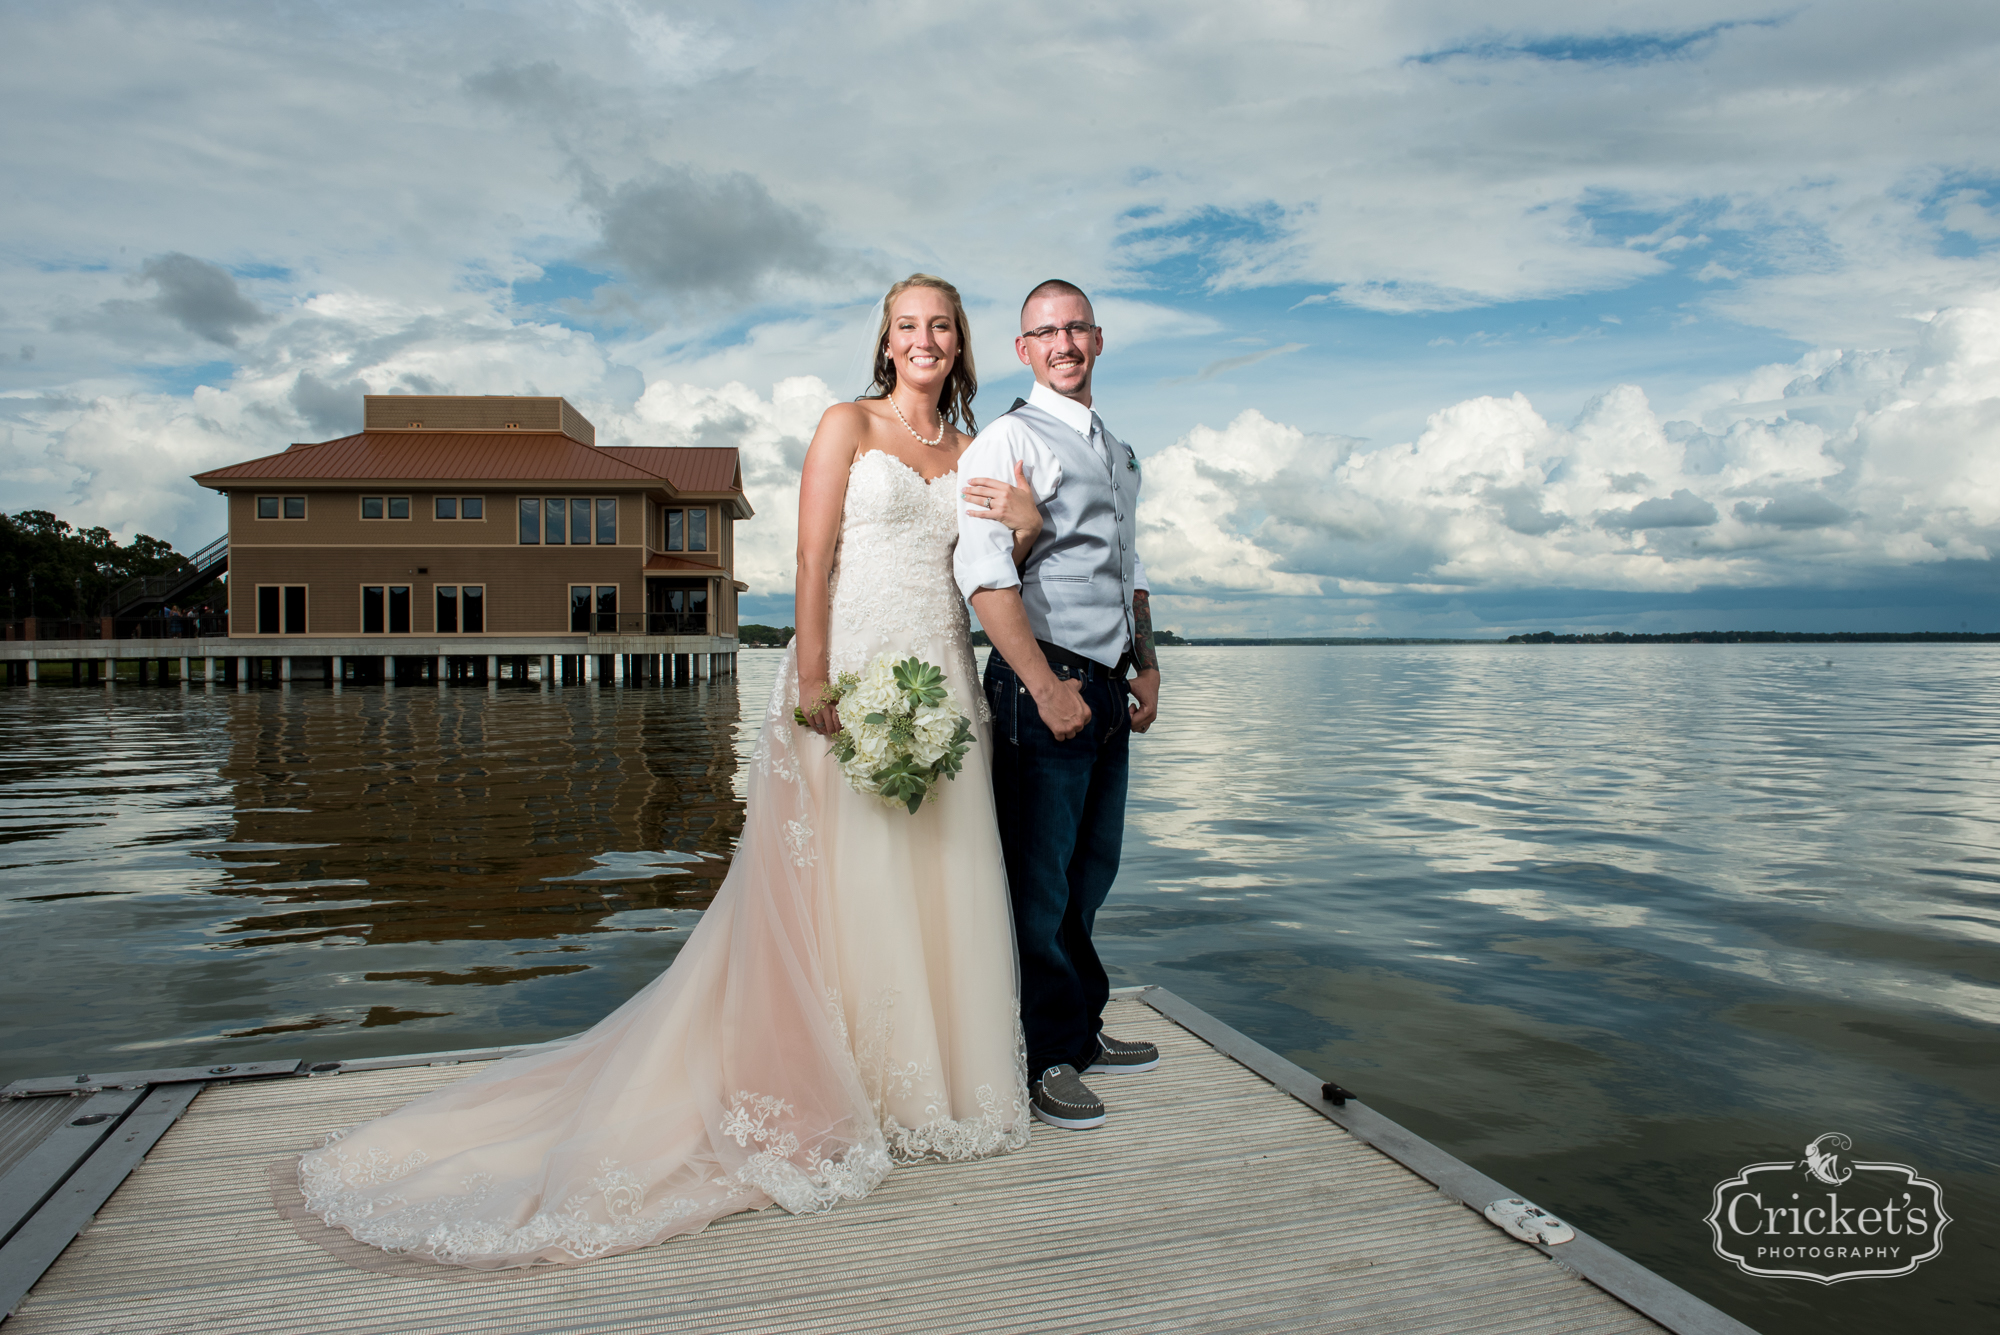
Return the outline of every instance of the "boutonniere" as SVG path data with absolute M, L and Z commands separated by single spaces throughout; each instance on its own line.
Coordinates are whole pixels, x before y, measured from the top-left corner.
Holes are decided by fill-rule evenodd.
M 1127 453 L 1127 463 L 1128 471 L 1136 473 L 1140 472 L 1140 467 L 1135 454 L 1131 447 L 1128 444 L 1125 448 Z

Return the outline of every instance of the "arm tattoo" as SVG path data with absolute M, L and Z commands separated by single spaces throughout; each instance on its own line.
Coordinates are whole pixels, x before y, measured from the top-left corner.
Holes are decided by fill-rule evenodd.
M 1150 612 L 1149 592 L 1142 590 L 1133 593 L 1133 623 L 1134 627 L 1132 657 L 1136 668 L 1141 671 L 1155 670 L 1159 667 Z

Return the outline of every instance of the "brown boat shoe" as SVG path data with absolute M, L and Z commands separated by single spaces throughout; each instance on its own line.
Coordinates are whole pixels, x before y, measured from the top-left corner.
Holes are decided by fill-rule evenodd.
M 1036 1118 L 1051 1125 L 1066 1129 L 1087 1129 L 1101 1125 L 1107 1120 L 1104 1104 L 1082 1081 L 1073 1067 L 1065 1063 L 1048 1068 L 1031 1086 L 1030 1095 L 1031 1111 Z
M 1134 1073 L 1154 1070 L 1160 1063 L 1160 1053 L 1153 1043 L 1124 1041 L 1099 1033 L 1100 1055 L 1086 1070 L 1084 1074 L 1122 1073 Z

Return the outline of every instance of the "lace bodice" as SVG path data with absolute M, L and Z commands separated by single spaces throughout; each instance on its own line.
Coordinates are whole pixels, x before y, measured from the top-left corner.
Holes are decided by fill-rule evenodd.
M 956 472 L 926 482 L 912 466 L 883 451 L 869 451 L 858 456 L 851 467 L 830 586 L 829 671 L 863 670 L 883 650 L 916 653 L 941 666 L 963 666 L 966 680 L 972 678 L 968 614 L 952 573 L 952 556 L 958 533 Z M 947 664 L 944 654 L 963 661 Z

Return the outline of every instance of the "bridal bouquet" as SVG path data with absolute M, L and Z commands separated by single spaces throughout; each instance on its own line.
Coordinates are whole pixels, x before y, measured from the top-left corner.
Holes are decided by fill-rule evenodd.
M 957 777 L 971 743 L 971 721 L 954 708 L 941 669 L 913 656 L 898 662 L 885 652 L 862 673 L 844 672 L 825 689 L 816 705 L 835 704 L 843 727 L 830 738 L 830 753 L 836 757 L 852 789 L 916 813 L 941 781 Z M 804 709 L 793 710 L 799 726 L 809 726 Z

